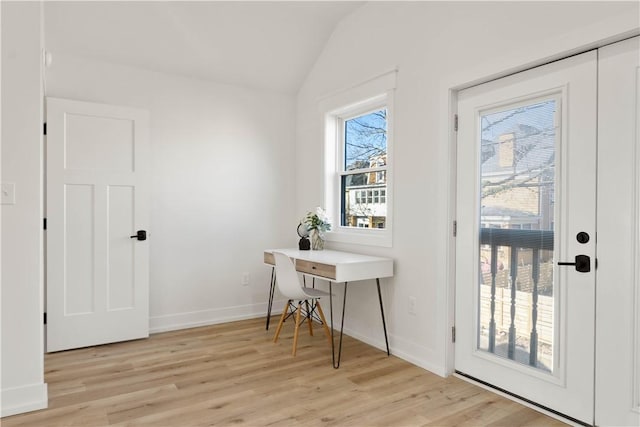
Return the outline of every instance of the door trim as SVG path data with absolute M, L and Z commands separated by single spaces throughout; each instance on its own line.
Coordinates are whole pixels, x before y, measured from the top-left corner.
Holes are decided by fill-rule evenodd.
M 637 333 L 640 333 L 640 231 L 640 226 L 637 224 L 640 219 L 640 149 L 637 144 L 640 143 L 640 126 L 636 126 L 636 132 L 635 157 L 635 165 L 634 172 L 636 176 L 634 182 L 635 210 L 633 223 L 635 228 L 634 232 L 635 240 L 634 251 L 632 259 L 636 264 L 634 281 L 635 295 L 634 307 L 635 317 L 635 340 L 634 351 L 635 369 L 633 380 L 633 399 L 632 403 L 634 411 L 640 414 L 640 338 Z M 640 67 L 636 74 L 637 83 L 636 104 L 636 111 L 640 113 Z

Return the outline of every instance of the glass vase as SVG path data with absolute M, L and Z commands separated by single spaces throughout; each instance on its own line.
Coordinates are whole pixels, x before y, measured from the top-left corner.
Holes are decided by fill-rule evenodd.
M 320 232 L 316 229 L 311 229 L 310 232 L 311 242 L 311 246 L 312 250 L 323 250 L 324 248 L 324 240 Z

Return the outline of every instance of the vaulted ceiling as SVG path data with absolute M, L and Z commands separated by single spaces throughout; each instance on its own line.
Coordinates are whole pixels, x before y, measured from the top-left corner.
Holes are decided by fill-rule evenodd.
M 219 82 L 287 93 L 296 93 L 339 21 L 364 3 L 347 1 L 333 2 L 314 1 L 256 2 L 233 1 L 167 2 L 162 1 L 118 2 L 73 1 L 69 2 L 44 2 L 45 18 L 45 47 L 48 51 L 129 65 L 166 72 L 214 80 Z

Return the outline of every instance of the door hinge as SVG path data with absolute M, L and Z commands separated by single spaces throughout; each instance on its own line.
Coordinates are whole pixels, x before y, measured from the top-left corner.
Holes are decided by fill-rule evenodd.
M 459 122 L 458 118 L 458 114 L 455 114 L 454 117 L 454 131 L 458 131 Z
M 44 324 L 46 325 L 47 323 L 47 314 L 45 311 L 43 315 Z
M 45 135 L 46 137 L 47 133 L 47 124 L 45 121 L 43 124 L 43 135 Z
M 452 227 L 453 237 L 456 237 L 457 235 L 457 220 L 454 220 L 453 223 Z
M 452 342 L 455 343 L 456 341 L 456 330 L 455 326 L 452 326 L 452 331 L 451 329 L 452 337 Z
M 47 230 L 47 218 L 43 218 L 43 229 L 46 230 Z

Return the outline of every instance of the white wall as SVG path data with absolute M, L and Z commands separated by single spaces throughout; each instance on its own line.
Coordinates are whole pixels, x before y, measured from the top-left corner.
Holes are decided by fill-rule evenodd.
M 365 5 L 340 23 L 298 94 L 296 153 L 298 160 L 297 185 L 297 208 L 299 212 L 323 203 L 323 163 L 303 161 L 313 158 L 322 159 L 323 121 L 317 103 L 322 97 L 354 86 L 394 68 L 398 68 L 394 130 L 394 235 L 392 249 L 342 244 L 331 247 L 389 256 L 395 259 L 395 278 L 383 281 L 392 353 L 440 374 L 450 373 L 450 328 L 453 316 L 451 275 L 449 253 L 453 246 L 451 231 L 452 160 L 450 90 L 559 57 L 623 33 L 628 34 L 638 30 L 638 3 L 517 2 L 471 3 L 449 2 L 373 2 Z M 383 344 L 374 291 L 371 286 L 354 284 L 349 288 L 348 317 L 344 325 L 350 334 L 377 345 Z M 416 316 L 407 314 L 409 296 L 417 297 L 419 310 Z
M 394 246 L 390 249 L 343 245 L 338 247 L 395 257 L 396 277 L 383 283 L 393 353 L 443 375 L 447 371 L 448 329 L 451 314 L 448 260 L 450 223 L 449 208 L 450 197 L 449 88 L 536 63 L 638 27 L 638 3 L 498 3 L 372 2 L 345 18 L 330 40 L 299 93 L 297 111 L 292 97 L 70 57 L 54 51 L 54 64 L 47 72 L 47 95 L 145 108 L 151 112 L 152 167 L 151 278 L 151 326 L 155 331 L 256 315 L 265 309 L 269 270 L 261 264 L 263 247 L 296 245 L 294 228 L 300 214 L 322 203 L 322 161 L 322 126 L 316 102 L 326 94 L 352 86 L 395 67 L 399 69 L 395 103 L 395 181 Z M 36 3 L 2 2 L 2 182 L 16 182 L 17 204 L 2 207 L 2 415 L 46 406 L 46 385 L 43 380 L 41 212 L 40 79 L 40 6 Z M 382 341 L 375 291 L 355 283 L 350 288 L 348 328 L 351 334 L 380 345 Z M 422 310 L 415 317 L 407 314 L 408 296 L 415 296 Z M 251 272 L 251 286 L 241 287 L 239 277 L 243 271 Z
M 294 133 L 295 101 L 293 96 L 259 91 L 113 64 L 81 59 L 52 51 L 53 65 L 45 71 L 47 96 L 137 107 L 150 110 L 151 170 L 150 287 L 151 332 L 264 315 L 266 308 L 270 270 L 262 264 L 263 248 L 295 245 L 297 221 L 293 211 L 294 189 Z M 250 272 L 250 286 L 241 286 L 242 272 Z
M 42 148 L 41 87 L 40 6 L 37 2 L 23 3 L 1 2 L 2 60 L 1 85 L 2 115 L 1 149 L 2 165 L 2 182 L 15 183 L 15 205 L 2 205 L 1 212 L 2 247 L 1 256 L 1 350 L 0 407 L 2 416 L 47 407 L 47 387 L 44 382 L 43 367 L 42 270 L 42 219 L 41 172 Z

